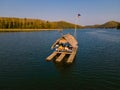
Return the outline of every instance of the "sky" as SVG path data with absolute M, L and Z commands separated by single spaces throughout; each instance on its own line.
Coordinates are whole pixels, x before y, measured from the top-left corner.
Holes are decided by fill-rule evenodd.
M 115 21 L 119 21 L 120 23 L 120 0 L 0 0 L 0 17 L 13 17 L 28 18 L 32 18 L 45 20 L 52 21 L 65 21 L 73 23 L 76 23 L 84 26 L 85 25 L 103 24 L 103 23 L 114 20 Z M 79 14 L 81 14 L 80 18 L 77 18 L 78 13 Z

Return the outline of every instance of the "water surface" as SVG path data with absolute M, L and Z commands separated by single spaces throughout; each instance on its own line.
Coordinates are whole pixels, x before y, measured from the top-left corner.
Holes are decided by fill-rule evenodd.
M 79 47 L 77 55 L 73 64 L 69 65 L 60 64 L 56 64 L 53 62 L 46 62 L 45 58 L 52 53 L 51 46 L 55 41 L 57 39 L 60 37 L 60 33 L 56 31 L 52 31 L 30 32 L 18 32 L 0 33 L 0 90 L 120 90 L 120 31 L 116 30 L 109 29 L 105 30 L 94 29 L 94 30 L 90 29 L 86 30 L 82 30 L 77 30 L 77 39 L 79 43 Z M 73 34 L 73 30 L 67 30 L 62 32 L 65 34 L 69 33 Z

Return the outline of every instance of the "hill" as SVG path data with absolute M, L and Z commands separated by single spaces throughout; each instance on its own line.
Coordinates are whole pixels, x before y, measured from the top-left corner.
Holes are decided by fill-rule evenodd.
M 75 28 L 75 24 L 70 23 L 65 21 L 58 21 L 57 23 L 56 21 L 57 27 L 58 28 L 68 29 Z M 77 25 L 77 28 L 83 28 L 83 26 Z
M 120 22 L 112 21 L 105 23 L 99 26 L 101 27 L 98 28 L 117 28 L 117 27 Z
M 0 29 L 61 29 L 74 28 L 75 26 L 76 25 L 68 22 L 63 21 L 53 22 L 52 22 L 39 19 L 33 19 L 27 18 L 23 18 L 9 17 L 0 17 Z M 78 25 L 77 24 L 78 28 L 82 28 L 82 26 Z
M 99 25 L 97 25 L 86 26 L 83 28 L 117 28 L 117 27 L 120 23 L 120 22 L 112 21 L 110 21 L 103 24 Z

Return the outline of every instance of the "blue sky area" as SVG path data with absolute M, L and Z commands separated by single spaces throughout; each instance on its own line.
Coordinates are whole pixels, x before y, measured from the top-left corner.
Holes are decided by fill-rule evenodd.
M 67 21 L 73 23 L 75 23 L 75 19 L 76 19 L 78 13 L 82 14 L 77 23 L 81 25 L 89 25 L 98 24 L 102 24 L 108 21 L 114 20 L 116 21 L 120 21 L 120 0 L 0 0 L 0 17 L 11 17 L 34 18 L 51 21 L 57 21 L 62 20 Z

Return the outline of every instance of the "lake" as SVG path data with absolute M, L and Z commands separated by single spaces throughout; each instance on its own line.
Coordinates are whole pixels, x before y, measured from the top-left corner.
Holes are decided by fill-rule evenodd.
M 61 36 L 59 32 L 57 31 L 52 31 L 30 32 L 1 32 L 0 35 L 0 90 L 120 90 L 120 32 L 119 30 L 111 29 L 80 29 L 82 30 L 77 30 L 77 38 L 79 45 L 79 47 L 78 52 L 74 61 L 71 65 L 61 64 L 57 64 L 53 62 L 48 62 L 44 59 L 54 51 L 50 49 L 52 44 Z M 75 32 L 72 30 L 66 30 L 62 32 L 65 34 L 69 33 L 73 34 Z

